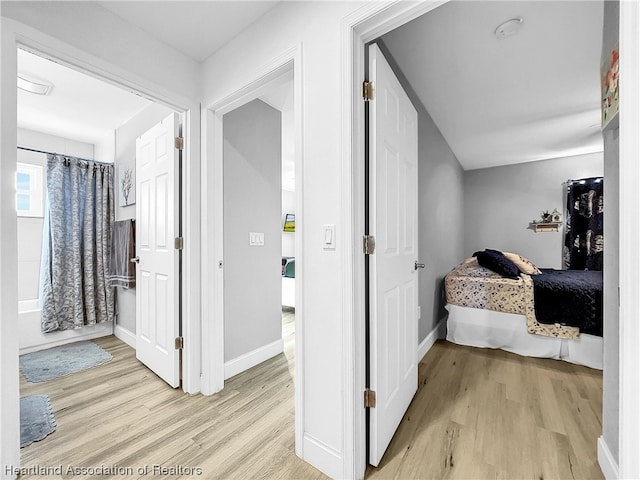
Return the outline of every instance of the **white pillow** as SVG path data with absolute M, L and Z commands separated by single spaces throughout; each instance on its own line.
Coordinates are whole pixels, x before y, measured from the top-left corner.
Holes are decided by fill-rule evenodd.
M 515 264 L 521 272 L 530 275 L 537 275 L 542 273 L 535 264 L 526 258 L 518 254 L 506 252 L 502 252 L 505 256 Z

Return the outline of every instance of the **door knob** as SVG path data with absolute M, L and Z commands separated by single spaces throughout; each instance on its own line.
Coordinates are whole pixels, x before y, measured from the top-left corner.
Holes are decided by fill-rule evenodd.
M 415 261 L 414 268 L 416 270 L 420 268 L 424 269 L 425 268 L 425 264 L 423 263 L 418 263 L 418 261 Z
M 132 263 L 136 263 L 136 264 L 140 263 L 140 259 L 139 256 L 134 257 L 136 258 L 131 258 L 130 261 Z

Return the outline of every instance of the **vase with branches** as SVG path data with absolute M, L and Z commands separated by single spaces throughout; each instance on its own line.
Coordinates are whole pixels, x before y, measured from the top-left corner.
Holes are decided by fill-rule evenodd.
M 129 196 L 131 191 L 133 187 L 133 169 L 130 167 L 124 170 L 121 180 L 121 189 L 123 196 L 125 200 L 125 205 L 129 205 Z

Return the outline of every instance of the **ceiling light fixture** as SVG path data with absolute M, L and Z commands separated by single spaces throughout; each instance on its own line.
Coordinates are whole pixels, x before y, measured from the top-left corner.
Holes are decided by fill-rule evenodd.
M 41 83 L 41 81 L 37 82 L 26 78 L 19 74 L 17 78 L 17 87 L 22 90 L 35 94 L 42 95 L 49 95 L 53 88 L 52 84 Z
M 524 21 L 522 17 L 516 17 L 505 22 L 499 25 L 496 29 L 494 33 L 495 37 L 500 40 L 514 35 L 519 31 Z

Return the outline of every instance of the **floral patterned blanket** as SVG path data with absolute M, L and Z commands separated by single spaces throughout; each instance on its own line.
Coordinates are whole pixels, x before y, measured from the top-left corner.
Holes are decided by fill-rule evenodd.
M 478 264 L 476 259 L 472 259 L 464 262 L 452 270 L 445 278 L 445 289 L 448 303 L 466 307 L 486 309 L 501 312 L 525 315 L 528 333 L 561 338 L 576 339 L 579 335 L 579 328 L 557 324 L 541 324 L 536 319 L 534 303 L 534 288 L 532 279 L 529 275 L 521 274 L 519 279 L 508 279 Z

